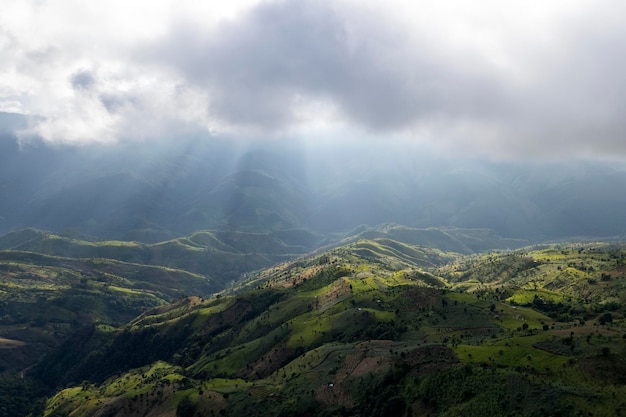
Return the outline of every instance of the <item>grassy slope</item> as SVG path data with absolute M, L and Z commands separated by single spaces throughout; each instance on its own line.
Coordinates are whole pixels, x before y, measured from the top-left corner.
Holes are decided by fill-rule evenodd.
M 27 229 L 0 237 L 0 249 L 26 251 L 64 257 L 81 258 L 98 258 L 113 259 L 124 262 L 161 266 L 189 271 L 211 277 L 216 285 L 223 287 L 234 280 L 238 280 L 243 273 L 265 267 L 280 261 L 289 259 L 307 252 L 321 243 L 319 237 L 303 231 L 285 231 L 269 233 L 254 233 L 215 231 L 205 231 L 193 233 L 189 236 L 153 244 L 122 241 L 87 241 L 33 229 Z
M 77 329 L 91 323 L 105 323 L 118 325 L 131 319 L 147 309 L 168 303 L 186 294 L 209 293 L 218 289 L 211 281 L 200 275 L 168 268 L 127 263 L 104 259 L 87 259 L 83 260 L 57 257 L 17 251 L 0 251 L 0 349 L 4 350 L 0 362 L 0 368 L 18 370 L 29 366 L 51 347 L 58 345 Z
M 456 415 L 619 415 L 624 406 L 624 331 L 624 247 L 599 245 L 551 247 L 468 257 L 393 242 L 386 238 L 358 241 L 309 258 L 285 263 L 249 276 L 249 281 L 233 294 L 205 300 L 191 298 L 147 312 L 120 329 L 96 329 L 87 341 L 99 349 L 79 351 L 55 375 L 45 363 L 64 363 L 62 348 L 33 372 L 64 383 L 85 381 L 82 385 L 63 389 L 48 401 L 46 415 L 92 416 L 98 412 L 116 416 L 199 415 L 357 415 L 361 416 Z
M 20 416 L 36 411 L 41 404 L 35 399 L 46 393 L 38 381 L 24 376 L 32 366 L 48 352 L 67 342 L 68 338 L 78 345 L 82 344 L 81 333 L 84 327 L 100 323 L 98 329 L 105 330 L 109 328 L 105 324 L 120 325 L 148 309 L 167 304 L 185 294 L 207 294 L 216 291 L 218 287 L 204 276 L 170 268 L 129 263 L 105 259 L 80 259 L 56 257 L 27 252 L 13 251 L 0 251 L 0 400 L 2 415 Z
M 342 242 L 347 243 L 363 239 L 376 239 L 385 238 L 412 245 L 435 248 L 445 251 L 465 254 L 469 254 L 497 249 L 514 249 L 527 245 L 527 241 L 516 239 L 502 238 L 489 229 L 436 228 L 420 229 L 397 225 L 388 225 L 374 228 L 361 228 L 356 230 L 354 236 L 350 236 Z

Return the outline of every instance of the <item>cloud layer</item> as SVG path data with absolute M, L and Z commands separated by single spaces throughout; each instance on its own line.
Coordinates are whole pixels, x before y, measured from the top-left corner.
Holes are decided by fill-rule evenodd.
M 31 127 L 23 135 L 36 134 L 51 142 L 104 142 L 161 136 L 172 137 L 189 130 L 249 137 L 305 137 L 310 140 L 339 135 L 384 140 L 399 138 L 425 143 L 444 150 L 498 157 L 626 157 L 625 123 L 626 97 L 626 5 L 618 1 L 508 2 L 489 1 L 359 2 L 349 0 L 330 2 L 316 0 L 229 3 L 229 7 L 199 6 L 194 2 L 106 2 L 10 2 L 0 21 L 0 111 L 31 115 Z

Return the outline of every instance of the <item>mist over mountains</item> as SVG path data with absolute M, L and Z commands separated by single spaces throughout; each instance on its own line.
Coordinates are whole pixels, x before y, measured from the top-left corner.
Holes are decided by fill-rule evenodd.
M 374 141 L 363 146 L 358 142 L 342 141 L 312 144 L 304 141 L 246 141 L 187 136 L 173 140 L 135 142 L 129 141 L 112 145 L 52 146 L 34 141 L 18 144 L 14 136 L 5 131 L 0 140 L 0 233 L 31 227 L 108 239 L 125 239 L 152 242 L 180 236 L 199 230 L 238 230 L 253 232 L 304 229 L 318 233 L 347 232 L 359 226 L 392 223 L 422 228 L 433 227 L 486 228 L 506 237 L 540 240 L 580 237 L 614 237 L 626 234 L 626 196 L 619 191 L 626 189 L 626 171 L 621 164 L 595 161 L 541 162 L 494 162 L 440 156 L 416 145 Z M 20 117 L 3 113 L 3 124 L 19 125 Z
M 307 417 L 518 416 L 622 416 L 626 395 L 626 129 L 626 3 L 617 1 L 458 1 L 289 0 L 52 2 L 24 0 L 1 2 L 0 25 L 0 417 L 106 416 L 110 417 L 289 416 Z

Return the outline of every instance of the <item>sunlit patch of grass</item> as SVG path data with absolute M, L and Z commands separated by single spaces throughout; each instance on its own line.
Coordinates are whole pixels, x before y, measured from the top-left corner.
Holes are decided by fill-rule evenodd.
M 48 401 L 47 408 L 53 410 L 59 407 L 67 401 L 68 399 L 76 397 L 83 389 L 80 387 L 70 387 L 72 388 L 67 388 L 60 391 L 50 399 Z
M 529 255 L 538 261 L 547 262 L 562 261 L 570 258 L 574 252 L 571 250 L 558 249 L 550 248 L 551 249 L 538 250 L 529 252 Z
M 21 341 L 9 339 L 4 338 L 0 337 L 0 349 L 5 348 L 10 348 L 21 347 L 26 345 L 26 343 Z
M 476 296 L 463 292 L 447 292 L 445 295 L 446 298 L 459 302 L 459 303 L 474 304 L 480 301 Z
M 233 348 L 228 348 L 219 352 L 212 356 L 203 358 L 192 367 L 193 370 L 203 370 L 211 374 L 219 375 L 222 374 L 231 375 L 242 369 L 246 368 L 250 364 L 256 361 L 273 348 L 285 338 L 288 332 L 287 328 L 279 328 L 263 336 L 249 342 L 241 344 Z
M 168 242 L 172 245 L 176 246 L 185 250 L 188 251 L 202 252 L 205 251 L 205 248 L 194 245 L 188 244 L 185 242 L 181 240 L 175 240 Z
M 372 314 L 373 314 L 377 321 L 387 322 L 392 321 L 396 318 L 396 316 L 394 312 L 388 311 L 383 311 L 370 308 L 363 308 L 362 311 L 366 311 Z
M 113 397 L 123 395 L 130 397 L 134 397 L 149 392 L 156 384 L 160 384 L 163 381 L 173 382 L 183 380 L 180 367 L 174 366 L 162 361 L 159 361 L 151 365 L 128 373 L 123 376 L 113 379 L 102 385 L 99 395 L 103 397 Z
M 526 304 L 531 304 L 535 298 L 535 296 L 539 297 L 545 301 L 551 300 L 555 302 L 559 302 L 564 300 L 564 295 L 551 291 L 543 289 L 519 289 L 514 291 L 512 295 L 506 299 L 506 301 L 515 303 L 523 305 Z
M 451 288 L 456 291 L 466 292 L 470 292 L 475 290 L 484 287 L 484 284 L 479 281 L 474 279 L 458 282 L 451 284 Z
M 333 282 L 321 288 L 314 290 L 304 292 L 299 292 L 297 293 L 297 297 L 302 298 L 314 298 L 330 292 L 335 285 L 336 287 L 336 282 Z
M 105 324 L 99 323 L 101 324 L 97 324 L 96 327 L 99 331 L 104 332 L 112 332 L 117 330 L 117 328 L 111 325 Z
M 526 323 L 530 329 L 542 329 L 543 324 L 551 322 L 553 319 L 537 311 L 530 308 L 513 306 L 503 303 L 498 303 L 496 306 L 497 313 L 499 316 L 498 324 L 505 329 L 514 330 L 523 327 Z
M 358 295 L 372 290 L 378 290 L 379 286 L 374 277 L 373 276 L 369 276 L 365 278 L 351 278 L 349 281 L 352 286 L 353 292 L 354 295 Z
M 104 246 L 123 247 L 138 247 L 142 246 L 137 242 L 131 241 L 125 241 L 112 240 L 108 241 L 96 242 L 95 241 L 94 246 L 106 247 Z M 81 244 L 84 244 L 84 241 L 74 241 Z
M 195 313 L 197 316 L 192 325 L 196 329 L 200 328 L 205 324 L 207 319 L 212 315 L 219 313 L 225 310 L 232 305 L 234 300 L 230 299 L 215 303 L 213 303 L 209 306 L 198 309 Z
M 120 395 L 124 395 L 128 397 L 134 397 L 149 391 L 151 387 L 144 383 L 144 378 L 139 374 L 128 374 L 124 377 L 118 379 L 112 383 L 107 385 L 105 391 L 103 392 L 104 396 L 109 397 Z
M 561 366 L 568 361 L 567 357 L 550 353 L 533 347 L 534 344 L 551 337 L 549 333 L 543 333 L 538 335 L 526 336 L 521 336 L 499 340 L 492 343 L 486 343 L 478 346 L 472 345 L 458 345 L 452 348 L 462 362 L 485 363 L 493 363 L 498 365 L 512 367 L 523 366 L 529 366 L 537 370 L 542 371 L 547 368 L 553 368 Z
M 138 291 L 130 288 L 125 288 L 111 285 L 106 288 L 112 291 L 116 291 L 130 294 L 141 295 L 152 295 L 150 294 L 142 291 Z
M 317 316 L 314 314 L 307 314 L 300 316 L 290 322 L 291 336 L 286 344 L 292 348 L 300 346 L 310 346 L 314 345 L 320 340 L 322 340 L 325 334 L 331 331 L 333 318 L 328 315 L 323 315 Z
M 378 290 L 380 289 L 380 287 L 379 283 L 376 278 L 377 277 L 371 276 L 366 278 L 365 278 L 364 282 L 368 287 L 369 289 Z
M 50 233 L 46 235 L 46 240 L 53 240 L 69 242 L 73 244 L 81 246 L 102 247 L 139 247 L 142 245 L 140 243 L 133 241 L 107 240 L 109 241 L 88 241 L 72 238 L 65 237 Z
M 364 281 L 366 280 L 355 278 L 350 278 L 348 281 L 350 286 L 352 287 L 352 291 L 353 295 L 356 295 L 372 288 Z

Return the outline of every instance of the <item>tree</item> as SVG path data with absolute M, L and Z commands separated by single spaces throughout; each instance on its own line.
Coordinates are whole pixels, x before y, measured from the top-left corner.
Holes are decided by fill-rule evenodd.
M 179 403 L 176 409 L 176 417 L 192 417 L 195 411 L 195 405 L 192 400 L 188 397 L 184 397 Z
M 599 320 L 599 322 L 601 325 L 605 325 L 605 324 L 613 321 L 613 317 L 611 313 L 604 313 Z

